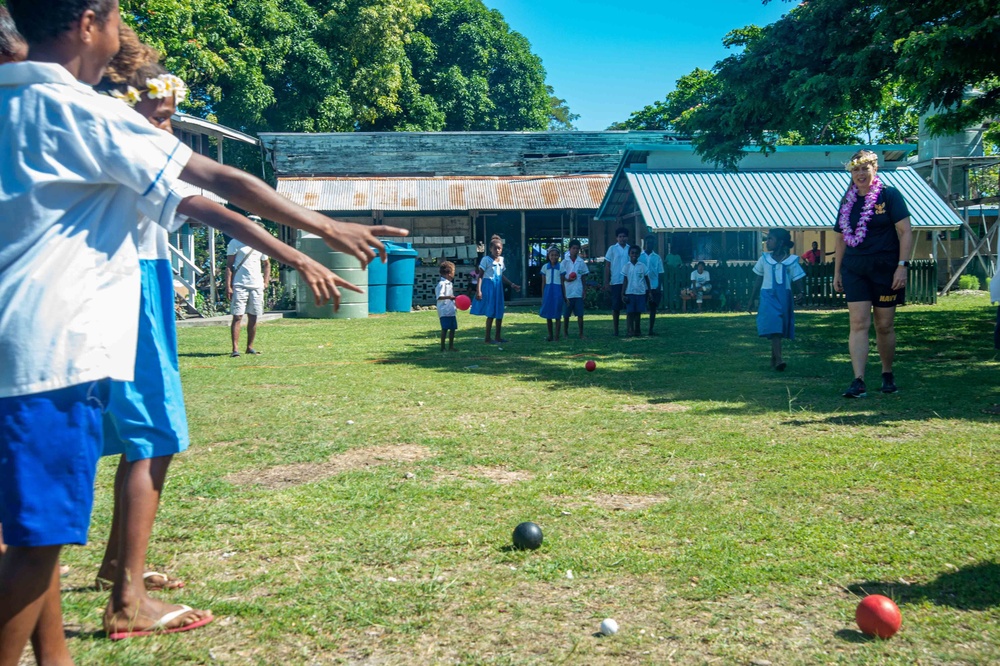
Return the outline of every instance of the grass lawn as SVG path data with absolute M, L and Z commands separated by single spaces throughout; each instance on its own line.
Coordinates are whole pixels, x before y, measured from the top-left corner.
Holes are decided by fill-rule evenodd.
M 228 328 L 182 329 L 179 348 L 194 445 L 174 462 L 151 546 L 150 564 L 189 582 L 167 598 L 215 611 L 217 622 L 194 632 L 111 644 L 99 625 L 107 594 L 90 589 L 109 525 L 113 460 L 103 462 L 89 547 L 67 549 L 64 603 L 73 652 L 79 664 L 767 664 L 1000 664 L 1000 353 L 992 349 L 993 310 L 985 296 L 951 296 L 934 307 L 908 306 L 897 315 L 897 395 L 879 395 L 878 363 L 872 349 L 868 398 L 852 402 L 839 397 L 850 381 L 846 312 L 800 312 L 797 341 L 786 343 L 787 372 L 770 370 L 768 342 L 756 338 L 754 318 L 743 313 L 661 316 L 658 339 L 626 340 L 610 336 L 610 314 L 588 314 L 588 339 L 545 343 L 544 322 L 532 312 L 510 311 L 501 348 L 481 344 L 482 319 L 460 314 L 456 353 L 439 353 L 437 314 L 431 311 L 350 321 L 286 321 L 260 326 L 257 357 L 228 358 Z M 868 640 L 854 627 L 854 608 L 864 592 L 891 595 L 903 611 L 903 629 L 890 641 Z M 511 550 L 511 531 L 526 519 L 544 528 L 544 545 L 534 553 Z M 622 629 L 614 638 L 594 636 L 603 617 L 615 617 Z M 597 372 L 583 371 L 587 359 L 597 360 Z

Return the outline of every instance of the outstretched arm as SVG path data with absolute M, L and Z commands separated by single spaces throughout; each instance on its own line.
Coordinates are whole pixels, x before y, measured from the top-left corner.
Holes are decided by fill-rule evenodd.
M 298 271 L 300 279 L 311 288 L 316 305 L 322 305 L 332 300 L 336 309 L 340 306 L 340 288 L 345 288 L 358 292 L 362 290 L 300 252 L 280 241 L 258 225 L 252 223 L 245 217 L 202 196 L 193 196 L 184 199 L 178 207 L 178 212 L 213 227 L 286 265 Z M 227 296 L 231 297 L 235 255 L 230 255 L 227 260 L 226 283 Z
M 243 171 L 220 164 L 202 155 L 193 154 L 180 176 L 181 180 L 215 193 L 239 207 L 281 224 L 321 236 L 332 249 L 352 255 L 366 265 L 376 256 L 375 247 L 382 260 L 386 259 L 385 248 L 377 236 L 406 236 L 409 231 L 391 226 L 369 226 L 337 221 L 293 203 L 280 195 L 263 181 Z

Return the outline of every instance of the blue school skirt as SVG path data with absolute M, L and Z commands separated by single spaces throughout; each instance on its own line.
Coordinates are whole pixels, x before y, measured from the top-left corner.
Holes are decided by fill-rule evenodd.
M 502 277 L 497 277 L 490 279 L 484 279 L 481 286 L 482 299 L 480 300 L 473 298 L 470 313 L 476 315 L 497 319 L 503 319 L 504 315 L 504 294 L 503 290 Z
M 563 309 L 564 302 L 562 289 L 561 285 L 551 284 L 547 284 L 543 291 L 543 298 L 541 307 L 538 316 L 548 319 L 560 319 Z
M 762 289 L 760 295 L 757 322 L 758 336 L 767 337 L 779 333 L 783 338 L 794 339 L 794 319 L 793 298 L 791 290 L 784 287 L 769 289 Z

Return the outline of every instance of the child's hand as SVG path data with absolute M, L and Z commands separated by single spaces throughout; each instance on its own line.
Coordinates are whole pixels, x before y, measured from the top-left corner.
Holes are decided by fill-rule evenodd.
M 512 287 L 515 292 L 519 292 L 521 291 L 521 287 L 519 285 L 515 284 L 513 284 Z
M 481 292 L 477 292 L 475 296 L 476 300 L 482 300 L 482 296 Z

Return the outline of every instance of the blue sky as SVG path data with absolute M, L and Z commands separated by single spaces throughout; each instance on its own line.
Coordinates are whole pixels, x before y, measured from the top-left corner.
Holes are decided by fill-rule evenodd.
M 580 117 L 575 124 L 580 130 L 602 130 L 613 122 L 627 119 L 630 113 L 663 97 L 674 88 L 677 79 L 698 67 L 709 69 L 730 53 L 722 45 L 722 39 L 729 30 L 750 24 L 765 25 L 776 21 L 795 4 L 776 0 L 764 6 L 760 0 L 705 0 L 688 2 L 637 0 L 615 3 L 604 0 L 483 0 L 488 7 L 499 10 L 513 29 L 526 37 L 546 68 L 548 82 Z

